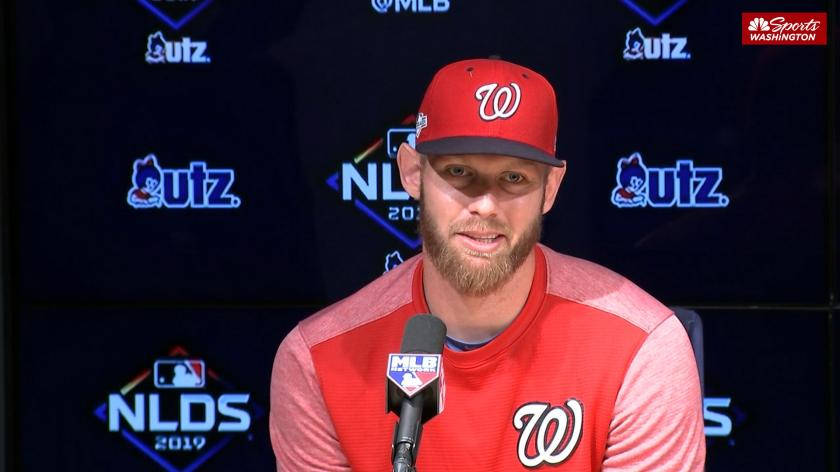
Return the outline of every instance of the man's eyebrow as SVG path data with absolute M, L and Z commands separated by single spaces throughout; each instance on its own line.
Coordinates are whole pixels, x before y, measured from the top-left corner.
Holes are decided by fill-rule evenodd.
M 513 169 L 529 168 L 535 171 L 540 171 L 541 165 L 535 162 L 522 159 L 519 160 L 523 162 L 518 162 L 510 166 Z

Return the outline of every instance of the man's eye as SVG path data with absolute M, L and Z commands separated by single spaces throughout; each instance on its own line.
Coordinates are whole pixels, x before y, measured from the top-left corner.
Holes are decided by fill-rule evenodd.
M 467 175 L 467 171 L 464 167 L 456 166 L 452 166 L 447 169 L 448 173 L 453 176 L 457 177 L 461 177 Z
M 519 183 L 523 181 L 524 177 L 520 174 L 512 172 L 510 172 L 505 174 L 503 178 L 505 182 L 510 183 Z

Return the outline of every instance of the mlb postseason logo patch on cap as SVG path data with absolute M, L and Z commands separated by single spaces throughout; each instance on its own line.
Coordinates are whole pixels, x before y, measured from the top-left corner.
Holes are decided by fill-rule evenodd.
M 555 157 L 558 116 L 554 89 L 543 76 L 532 70 L 506 61 L 495 59 L 472 59 L 449 64 L 437 72 L 426 91 L 418 113 L 416 149 L 421 153 L 433 155 L 448 154 L 495 154 L 523 158 L 562 168 L 565 162 Z

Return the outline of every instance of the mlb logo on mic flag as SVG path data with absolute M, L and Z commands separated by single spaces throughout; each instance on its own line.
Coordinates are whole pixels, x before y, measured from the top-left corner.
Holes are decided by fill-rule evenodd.
M 441 373 L 441 357 L 439 354 L 431 355 L 421 355 L 389 354 L 387 377 L 390 382 L 401 390 L 410 397 L 439 378 Z
M 742 12 L 742 45 L 827 45 L 827 12 Z

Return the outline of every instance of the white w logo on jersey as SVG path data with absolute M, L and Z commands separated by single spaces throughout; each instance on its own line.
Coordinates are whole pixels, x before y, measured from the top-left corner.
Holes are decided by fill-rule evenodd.
M 484 85 L 476 89 L 475 98 L 481 101 L 479 112 L 481 118 L 486 121 L 491 121 L 500 118 L 505 119 L 513 115 L 518 108 L 521 98 L 520 87 L 515 83 L 511 82 L 510 86 L 504 86 L 496 90 L 499 84 L 493 83 Z M 488 114 L 487 109 L 488 104 L 492 104 L 492 112 Z M 503 104 L 501 101 L 504 96 Z M 492 102 L 490 99 L 492 95 Z
M 530 468 L 538 466 L 544 462 L 548 464 L 555 465 L 563 462 L 572 454 L 580 441 L 583 421 L 583 406 L 579 400 L 571 398 L 562 406 L 553 407 L 549 404 L 536 402 L 523 405 L 514 413 L 513 424 L 516 430 L 520 432 L 517 448 L 518 458 L 523 465 Z M 529 455 L 529 445 L 533 437 L 535 455 Z M 552 422 L 556 423 L 553 435 L 549 439 L 548 434 Z

